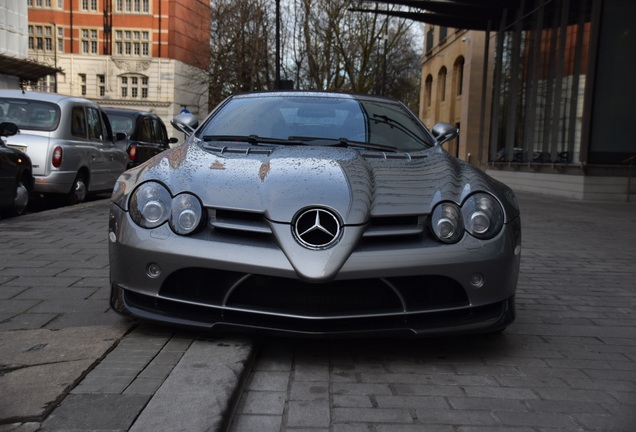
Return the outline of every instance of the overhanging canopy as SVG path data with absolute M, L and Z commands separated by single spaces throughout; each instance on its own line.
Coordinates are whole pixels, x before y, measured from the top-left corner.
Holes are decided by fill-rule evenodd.
M 49 75 L 53 75 L 62 71 L 61 69 L 42 64 L 31 60 L 24 59 L 20 59 L 2 54 L 0 54 L 0 74 L 15 76 L 22 80 L 35 81 Z
M 525 19 L 538 9 L 544 6 L 544 13 L 549 15 L 555 6 L 555 2 L 548 0 L 400 0 L 396 1 L 386 0 L 362 0 L 362 3 L 379 3 L 404 6 L 412 9 L 408 11 L 397 11 L 363 8 L 352 8 L 351 11 L 374 13 L 404 18 L 429 24 L 468 30 L 505 30 L 513 28 L 516 22 L 520 21 L 523 28 L 532 28 L 533 24 L 531 20 Z M 576 22 L 581 12 L 588 14 L 590 11 L 581 11 L 581 7 L 588 7 L 584 1 L 582 6 L 578 0 L 572 0 L 561 3 L 557 7 L 567 6 L 567 13 L 570 22 Z M 543 22 L 551 22 L 548 18 Z

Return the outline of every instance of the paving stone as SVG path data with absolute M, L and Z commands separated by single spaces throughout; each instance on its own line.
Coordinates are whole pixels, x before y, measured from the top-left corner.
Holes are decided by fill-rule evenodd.
M 369 408 L 332 408 L 332 420 L 334 423 L 355 422 L 371 424 L 392 423 L 401 423 L 408 424 L 413 423 L 413 418 L 407 409 L 391 409 Z
M 86 431 L 93 430 L 127 431 L 139 412 L 148 401 L 149 395 L 110 395 L 106 394 L 88 395 L 77 395 L 73 394 L 65 398 L 61 405 L 46 419 L 41 428 L 43 432 L 82 430 Z
M 240 409 L 240 412 L 246 414 L 262 414 L 282 416 L 284 411 L 286 399 L 286 393 L 270 391 L 266 392 L 251 391 L 244 394 L 244 402 Z
M 328 401 L 319 400 L 305 401 L 292 401 L 294 400 L 288 402 L 289 408 L 287 420 L 287 426 L 291 428 L 306 427 L 328 427 L 331 423 L 331 414 Z

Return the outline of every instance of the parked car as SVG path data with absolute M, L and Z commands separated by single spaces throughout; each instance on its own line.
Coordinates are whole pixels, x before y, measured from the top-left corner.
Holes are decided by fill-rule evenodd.
M 142 163 L 163 151 L 169 148 L 171 143 L 175 143 L 179 140 L 176 138 L 168 138 L 167 130 L 163 121 L 158 115 L 148 112 L 117 108 L 103 108 L 108 116 L 112 127 L 117 139 L 116 144 L 125 151 L 127 152 L 129 159 L 128 168 L 136 166 Z
M 511 189 L 448 153 L 441 144 L 458 136 L 457 127 L 438 123 L 430 132 L 404 104 L 388 98 L 333 93 L 275 92 L 232 96 L 219 105 L 199 126 L 195 117 L 181 113 L 172 124 L 190 137 L 180 147 L 166 151 L 120 177 L 113 193 L 109 229 L 111 304 L 115 311 L 144 319 L 209 329 L 244 329 L 310 335 L 421 335 L 501 331 L 515 319 L 514 299 L 520 263 L 521 237 L 520 213 Z
M 12 123 L 4 122 L 0 124 L 0 215 L 3 217 L 8 217 L 20 215 L 26 210 L 33 187 L 32 166 L 30 158 L 23 151 L 9 147 L 5 143 L 5 138 L 19 133 L 17 126 Z
M 127 167 L 127 154 L 115 145 L 113 134 L 107 116 L 97 104 L 86 99 L 49 93 L 25 92 L 18 90 L 0 90 L 0 120 L 15 123 L 20 130 L 19 134 L 7 138 L 7 144 L 23 151 L 29 156 L 33 164 L 34 193 L 60 197 L 70 204 L 83 201 L 89 193 L 111 192 L 117 178 Z

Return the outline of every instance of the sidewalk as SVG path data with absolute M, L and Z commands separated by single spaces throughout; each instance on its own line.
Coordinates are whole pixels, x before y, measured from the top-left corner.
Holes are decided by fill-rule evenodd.
M 134 422 L 135 430 L 162 430 L 161 425 L 153 424 L 159 417 L 152 413 L 178 403 L 179 413 L 170 410 L 174 424 L 182 424 L 186 430 L 218 430 L 229 416 L 233 394 L 252 351 L 248 340 L 225 336 L 203 339 L 196 333 L 148 325 L 138 325 L 112 312 L 108 303 L 109 292 L 107 228 L 109 199 L 72 206 L 0 221 L 0 431 L 71 430 L 128 430 Z M 217 391 L 211 401 L 209 391 L 196 393 L 196 384 L 202 387 L 212 384 Z M 195 384 L 187 389 L 169 385 L 174 380 L 188 380 Z M 208 414 L 204 419 L 191 414 L 203 406 Z

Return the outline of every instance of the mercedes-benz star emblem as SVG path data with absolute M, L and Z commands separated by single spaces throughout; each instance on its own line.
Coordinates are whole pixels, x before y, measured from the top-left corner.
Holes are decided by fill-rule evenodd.
M 294 234 L 299 243 L 305 247 L 312 249 L 323 249 L 328 247 L 335 243 L 339 238 L 340 234 L 340 223 L 335 214 L 327 210 L 318 208 L 303 211 L 296 219 L 294 226 Z

